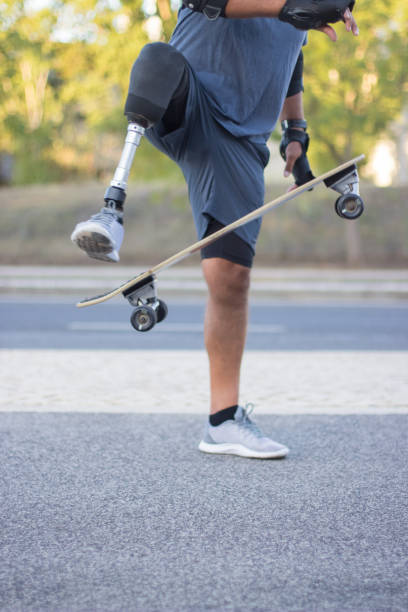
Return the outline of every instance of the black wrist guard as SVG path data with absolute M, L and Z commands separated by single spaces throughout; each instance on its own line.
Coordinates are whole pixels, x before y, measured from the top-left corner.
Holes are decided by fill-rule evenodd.
M 228 0 L 183 0 L 183 6 L 193 11 L 202 13 L 211 21 L 215 20 L 219 17 L 225 17 L 225 8 Z
M 307 124 L 306 120 L 302 119 L 286 119 L 281 121 L 281 127 L 283 131 L 289 128 L 302 128 L 305 132 L 307 128 Z
M 289 143 L 295 141 L 299 142 L 302 147 L 302 154 L 295 162 L 292 173 L 294 177 L 296 185 L 300 186 L 315 178 L 312 172 L 306 155 L 309 145 L 310 138 L 306 132 L 298 129 L 288 128 L 284 130 L 280 144 L 280 155 L 286 162 L 286 149 Z
M 354 0 L 287 0 L 278 17 L 282 21 L 286 22 L 301 30 L 315 29 L 323 26 L 329 23 L 335 23 L 342 20 L 344 12 L 348 7 L 351 11 L 354 6 Z

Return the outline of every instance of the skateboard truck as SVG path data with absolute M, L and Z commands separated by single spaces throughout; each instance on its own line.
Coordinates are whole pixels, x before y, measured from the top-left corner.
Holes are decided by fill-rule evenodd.
M 137 283 L 130 288 L 122 292 L 124 296 L 132 306 L 135 306 L 130 319 L 132 325 L 136 331 L 145 332 L 153 328 L 155 324 L 164 320 L 168 313 L 168 309 L 164 301 L 157 298 L 156 287 L 156 277 L 152 275 Z
M 364 206 L 363 201 L 359 194 L 359 177 L 356 164 L 354 162 L 351 166 L 325 179 L 324 182 L 326 186 L 341 194 L 335 203 L 335 210 L 338 215 L 344 219 L 353 220 L 361 216 L 364 210 Z

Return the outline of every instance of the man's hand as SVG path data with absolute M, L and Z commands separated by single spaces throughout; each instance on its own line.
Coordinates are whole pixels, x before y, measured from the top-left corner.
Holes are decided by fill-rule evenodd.
M 349 8 L 347 8 L 344 13 L 343 18 L 347 32 L 352 32 L 354 36 L 359 36 L 359 29 L 355 20 Z M 323 26 L 316 29 L 326 34 L 334 43 L 337 39 L 337 34 L 333 27 L 328 24 Z
M 288 176 L 292 173 L 295 179 L 295 187 L 303 185 L 314 178 L 307 157 L 307 152 L 309 144 L 309 135 L 302 129 L 298 129 L 295 127 L 289 127 L 283 122 L 282 127 L 284 128 L 280 145 L 280 153 L 285 162 L 284 176 Z M 290 120 L 285 123 L 295 123 L 297 120 Z
M 323 32 L 333 41 L 337 40 L 337 36 L 335 30 L 329 24 L 341 21 L 345 23 L 346 30 L 357 36 L 359 34 L 357 25 L 352 15 L 352 10 L 354 6 L 355 0 L 286 0 L 278 16 L 280 20 L 290 24 L 296 28 L 302 30 L 308 30 L 315 29 Z
M 274 17 L 290 23 L 295 27 L 306 30 L 316 29 L 326 34 L 331 40 L 336 41 L 337 35 L 334 29 L 328 24 L 343 20 L 346 30 L 357 36 L 359 32 L 358 27 L 352 15 L 350 5 L 352 8 L 355 0 L 321 0 L 309 5 L 309 10 L 305 0 L 228 0 L 225 7 L 225 17 L 230 18 Z M 335 7 L 335 11 L 330 11 L 331 3 L 340 2 L 340 9 Z M 326 15 L 328 9 L 329 17 L 319 18 L 319 13 Z
M 286 150 L 286 162 L 284 170 L 284 176 L 288 177 L 292 174 L 296 160 L 301 157 L 302 153 L 302 147 L 300 143 L 296 141 L 292 141 L 287 145 Z M 297 188 L 299 186 L 295 183 L 289 187 L 288 191 L 291 191 Z
M 293 174 L 296 182 L 289 187 L 287 191 L 289 192 L 315 177 L 311 174 L 310 169 L 307 159 L 301 159 L 303 152 L 301 144 L 295 141 L 291 141 L 286 148 L 286 164 L 284 170 L 284 176 L 288 177 Z M 299 164 L 300 168 L 295 169 L 295 165 L 298 160 L 300 160 Z
M 296 161 L 302 154 L 302 147 L 300 143 L 296 141 L 292 141 L 287 145 L 285 154 L 286 158 L 286 162 L 284 170 L 284 176 L 287 177 L 292 173 Z

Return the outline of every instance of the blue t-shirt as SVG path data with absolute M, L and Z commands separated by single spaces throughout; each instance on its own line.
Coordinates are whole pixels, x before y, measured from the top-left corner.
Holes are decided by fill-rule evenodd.
M 288 88 L 293 71 L 302 46 L 305 42 L 305 33 L 275 18 L 228 19 L 220 18 L 212 22 L 202 14 L 183 7 L 179 12 L 178 21 L 170 42 L 176 48 L 182 53 L 193 69 L 204 89 L 210 102 L 215 119 L 233 135 L 239 137 L 250 137 L 252 141 L 266 141 L 273 130 L 278 119 Z

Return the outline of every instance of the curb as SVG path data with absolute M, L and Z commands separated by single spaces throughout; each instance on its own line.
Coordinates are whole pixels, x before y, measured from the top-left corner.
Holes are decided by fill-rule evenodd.
M 251 296 L 262 297 L 356 298 L 379 298 L 408 299 L 408 270 L 374 270 L 368 269 L 354 270 L 304 268 L 254 268 L 252 273 Z M 51 294 L 69 294 L 78 293 L 90 295 L 107 290 L 140 273 L 147 268 L 126 266 L 105 267 L 89 266 L 80 267 L 72 266 L 63 267 L 47 266 L 0 266 L 0 294 L 29 292 Z M 181 267 L 161 272 L 159 285 L 161 289 L 176 296 L 190 294 L 203 297 L 206 293 L 206 286 L 203 280 L 200 267 L 195 267 Z

